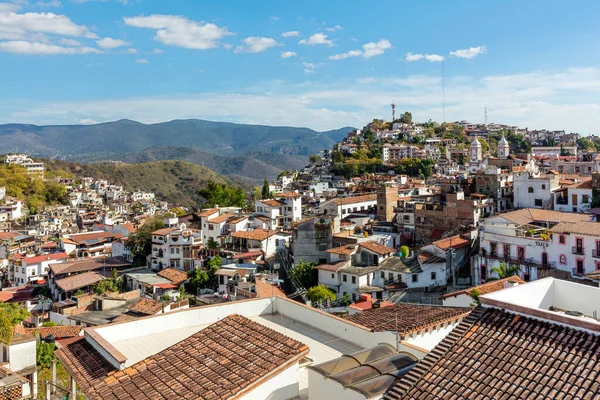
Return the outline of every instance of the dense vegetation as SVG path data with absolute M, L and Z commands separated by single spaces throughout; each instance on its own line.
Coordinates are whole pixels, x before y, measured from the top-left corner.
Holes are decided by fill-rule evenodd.
M 153 232 L 164 227 L 163 219 L 159 217 L 149 218 L 136 232 L 129 235 L 126 244 L 131 253 L 134 258 L 134 263 L 137 265 L 145 265 L 146 261 L 146 257 L 150 255 L 151 251 L 152 237 L 152 232 Z
M 6 195 L 15 197 L 24 200 L 26 205 L 33 214 L 45 205 L 68 204 L 69 200 L 66 188 L 50 179 L 45 180 L 36 175 L 29 175 L 24 167 L 13 164 L 0 164 L 0 186 L 6 187 Z
M 207 206 L 212 207 L 217 205 L 221 207 L 244 207 L 246 204 L 245 194 L 243 188 L 213 181 L 209 181 L 205 187 L 199 190 L 199 195 L 207 200 Z
M 114 184 L 122 184 L 126 190 L 132 191 L 139 190 L 155 193 L 158 199 L 166 200 L 171 204 L 187 206 L 198 206 L 206 203 L 206 199 L 199 194 L 199 189 L 204 187 L 210 182 L 221 184 L 231 185 L 232 181 L 217 174 L 208 168 L 183 161 L 158 161 L 138 164 L 134 165 L 119 163 L 85 164 L 51 160 L 43 160 L 50 169 L 59 169 L 64 170 L 79 177 L 88 176 L 98 179 L 105 179 Z

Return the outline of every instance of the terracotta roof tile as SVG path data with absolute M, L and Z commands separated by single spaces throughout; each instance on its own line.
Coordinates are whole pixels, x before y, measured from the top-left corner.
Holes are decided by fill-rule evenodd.
M 54 274 L 60 275 L 61 274 L 73 273 L 97 270 L 98 269 L 108 269 L 126 267 L 131 265 L 131 263 L 121 256 L 116 257 L 102 257 L 57 264 L 50 264 L 50 268 Z
M 600 236 L 600 223 L 596 222 L 561 222 L 550 229 L 549 231 L 553 233 L 568 233 L 584 235 L 593 236 Z
M 492 308 L 479 308 L 466 318 L 413 369 L 385 394 L 385 400 L 460 399 L 593 399 L 600 398 L 600 387 L 598 375 L 600 368 L 600 353 L 597 336 L 590 333 Z
M 22 259 L 22 262 L 24 262 L 30 265 L 46 261 L 54 260 L 67 259 L 67 254 L 63 252 L 58 252 L 60 253 L 47 254 L 38 256 L 30 257 L 26 257 Z
M 152 232 L 152 235 L 165 236 L 169 235 L 172 232 L 178 230 L 178 228 L 163 228 Z
M 105 239 L 109 239 L 117 237 L 118 235 L 109 232 L 101 231 L 97 231 L 95 232 L 90 232 L 77 234 L 73 234 L 69 235 L 69 238 L 63 238 L 65 239 L 69 239 L 77 244 L 82 244 L 86 241 L 91 240 Z
M 339 271 L 342 267 L 346 266 L 349 262 L 348 260 L 344 260 L 333 264 L 326 264 L 318 265 L 315 269 L 333 272 L 335 272 Z
M 235 314 L 224 318 L 176 344 L 121 371 L 117 371 L 105 362 L 103 357 L 84 341 L 77 342 L 57 351 L 57 356 L 89 399 L 173 399 L 177 398 L 214 399 L 240 398 L 251 388 L 272 378 L 285 367 L 290 366 L 309 352 L 307 346 L 280 333 L 244 317 Z
M 211 208 L 209 209 L 204 210 L 196 215 L 200 216 L 198 217 L 209 217 L 213 215 L 214 214 L 219 212 L 219 209 L 217 208 Z
M 233 237 L 250 240 L 262 241 L 274 235 L 282 233 L 275 230 L 269 230 L 258 228 L 250 231 L 242 231 L 234 232 L 231 236 Z
M 492 218 L 503 218 L 518 224 L 528 224 L 535 221 L 568 222 L 585 222 L 591 220 L 591 216 L 586 214 L 537 209 L 527 208 L 523 209 L 500 214 Z
M 457 307 L 451 307 L 411 304 L 409 303 L 399 303 L 393 306 L 382 308 L 369 310 L 347 317 L 348 320 L 374 330 L 375 332 L 390 331 L 396 331 L 397 327 L 399 334 L 406 334 L 424 329 L 452 320 L 466 317 L 471 312 L 471 308 Z
M 489 282 L 462 290 L 449 293 L 440 296 L 440 299 L 443 299 L 451 297 L 455 297 L 459 295 L 472 293 L 475 289 L 481 295 L 490 293 L 505 289 L 505 284 L 523 284 L 526 282 L 517 276 L 512 276 L 510 277 Z
M 136 303 L 129 307 L 129 311 L 135 313 L 149 315 L 154 315 L 162 310 L 163 303 L 156 301 L 152 299 L 144 298 L 140 298 Z
M 275 195 L 275 197 L 282 198 L 297 198 L 302 197 L 302 195 L 298 193 L 294 192 L 282 192 L 284 193 L 279 193 Z
M 283 291 L 279 287 L 263 281 L 257 280 L 255 284 L 256 295 L 257 294 L 259 298 L 269 298 L 274 296 L 277 297 L 287 297 Z
M 470 245 L 471 241 L 460 236 L 460 235 L 456 235 L 445 239 L 442 239 L 432 243 L 442 250 L 445 250 L 451 247 L 455 249 L 464 247 Z
M 225 213 L 207 221 L 208 223 L 212 223 L 217 224 L 226 222 L 229 219 L 236 216 L 236 214 L 232 213 Z
M 278 207 L 283 206 L 286 204 L 283 202 L 281 202 L 277 200 L 271 199 L 267 199 L 269 200 L 261 200 L 262 203 L 270 207 Z
M 95 272 L 86 272 L 84 273 L 70 276 L 66 278 L 60 279 L 55 282 L 57 286 L 61 289 L 66 292 L 75 290 L 89 286 L 97 283 L 106 278 L 105 277 Z
M 67 338 L 80 336 L 83 329 L 83 326 L 50 326 L 48 327 L 31 328 L 26 330 L 33 334 L 38 333 L 40 337 L 44 338 L 49 335 L 53 335 L 58 339 L 63 338 Z
M 187 280 L 188 278 L 186 273 L 177 269 L 169 267 L 157 272 L 157 275 L 169 280 L 175 285 L 179 285 Z
M 327 253 L 343 255 L 349 255 L 354 254 L 357 250 L 358 246 L 356 245 L 346 245 L 344 246 L 334 247 L 330 249 L 326 250 Z
M 337 205 L 344 205 L 358 203 L 363 202 L 376 201 L 377 199 L 377 195 L 375 194 L 367 194 L 369 195 L 364 195 L 352 197 L 340 198 L 335 198 L 331 200 L 331 202 Z
M 358 245 L 362 248 L 380 255 L 386 255 L 394 252 L 394 249 L 386 246 L 382 244 L 375 241 L 368 241 L 366 242 L 362 242 Z

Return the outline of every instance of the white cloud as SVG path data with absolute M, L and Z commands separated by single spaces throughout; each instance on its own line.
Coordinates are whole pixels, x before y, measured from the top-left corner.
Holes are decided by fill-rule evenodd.
M 113 49 L 129 45 L 129 43 L 123 40 L 110 38 L 111 37 L 106 37 L 96 41 L 97 45 L 102 48 L 105 49 Z
M 67 55 L 82 54 L 97 53 L 101 53 L 101 51 L 95 48 L 89 47 L 65 47 L 49 44 L 36 42 L 22 41 L 5 41 L 0 43 L 0 52 L 5 52 L 26 55 L 56 55 L 60 54 Z
M 434 62 L 440 62 L 444 61 L 444 56 L 439 55 L 435 54 L 427 54 L 424 56 L 427 61 Z
M 283 37 L 294 37 L 299 35 L 301 33 L 298 31 L 286 31 L 288 32 L 284 32 L 280 35 Z
M 179 94 L 91 100 L 55 101 L 40 101 L 34 98 L 26 102 L 7 99 L 0 110 L 0 120 L 42 124 L 76 123 L 81 119 L 91 119 L 102 122 L 128 117 L 148 124 L 180 118 L 198 118 L 221 121 L 275 125 L 307 126 L 321 130 L 332 129 L 350 125 L 360 127 L 374 118 L 390 118 L 390 101 L 400 104 L 411 104 L 406 110 L 411 111 L 416 121 L 442 120 L 441 76 L 437 73 L 432 75 L 415 75 L 368 79 L 358 86 L 354 80 L 310 81 L 311 75 L 299 83 L 285 82 L 257 82 L 254 88 L 227 89 L 217 92 L 206 92 L 187 95 Z M 472 76 L 446 77 L 446 120 L 451 121 L 465 119 L 474 122 L 483 122 L 483 104 L 487 105 L 491 121 L 536 129 L 560 129 L 587 134 L 589 126 L 600 127 L 600 68 L 572 68 L 555 71 L 536 71 L 528 73 L 482 77 Z M 592 133 L 600 134 L 600 128 L 593 128 Z
M 406 53 L 405 57 L 405 61 L 411 62 L 418 61 L 424 59 L 431 62 L 439 62 L 444 61 L 444 56 L 443 56 L 436 54 L 415 54 L 408 52 L 410 53 Z
M 142 58 L 138 59 L 136 59 L 135 62 L 141 64 L 147 64 L 150 62 L 146 59 Z
M 424 58 L 424 55 L 420 54 L 415 54 L 408 52 L 405 56 L 405 61 L 407 61 L 411 62 L 420 60 Z
M 153 54 L 160 54 L 164 52 L 164 50 L 156 48 L 155 48 L 152 53 Z
M 284 51 L 286 52 L 282 52 L 280 57 L 281 59 L 285 59 L 296 56 L 297 54 L 296 52 L 288 51 Z
M 377 42 L 371 42 L 366 44 L 362 46 L 364 51 L 363 52 L 363 57 L 368 58 L 379 55 L 383 54 L 385 50 L 392 48 L 392 45 L 390 41 L 386 39 L 382 39 Z
M 487 51 L 486 46 L 480 46 L 476 47 L 472 47 L 467 49 L 452 51 L 449 54 L 454 57 L 469 59 L 473 58 L 478 55 L 484 54 Z
M 275 21 L 277 21 L 281 19 L 279 16 L 272 16 L 271 15 L 270 20 Z
M 277 41 L 273 38 L 261 37 L 248 37 L 243 40 L 243 44 L 235 48 L 235 53 L 259 53 L 269 49 L 278 45 Z
M 380 41 L 367 43 L 362 46 L 363 50 L 352 50 L 345 53 L 336 54 L 328 57 L 332 60 L 341 60 L 353 57 L 357 57 L 361 56 L 364 58 L 369 58 L 374 56 L 383 54 L 385 50 L 392 47 L 391 43 L 386 39 L 381 39 Z
M 326 28 L 323 30 L 330 32 L 338 31 L 339 30 L 343 29 L 340 25 L 336 25 L 333 27 Z
M 333 41 L 329 39 L 327 35 L 322 33 L 317 33 L 307 38 L 309 39 L 303 39 L 299 41 L 300 46 L 301 45 L 318 45 L 323 44 L 331 46 L 333 45 Z
M 364 53 L 360 50 L 352 50 L 345 53 L 337 54 L 328 57 L 329 59 L 334 60 L 339 60 L 346 59 L 352 57 L 357 57 L 362 55 Z
M 128 48 L 127 51 L 127 53 L 132 54 L 136 54 L 137 52 L 138 51 L 134 48 Z
M 215 48 L 222 46 L 220 40 L 229 35 L 233 34 L 225 27 L 220 27 L 212 23 L 208 23 L 203 21 L 193 21 L 184 17 L 171 15 L 152 14 L 154 15 L 124 18 L 125 24 L 133 27 L 153 29 L 156 30 L 155 40 L 164 44 L 174 46 L 191 49 L 203 50 Z
M 38 13 L 34 12 L 22 13 L 17 13 L 14 8 L 4 6 L 0 8 L 0 39 L 15 40 L 34 40 L 38 39 L 33 35 L 46 34 L 52 34 L 71 37 L 82 37 L 95 39 L 99 37 L 85 26 L 76 24 L 70 20 L 67 16 L 50 13 Z
M 78 124 L 83 125 L 91 125 L 98 124 L 98 122 L 92 119 L 89 119 L 83 118 L 78 121 Z
M 81 43 L 78 41 L 74 39 L 66 38 L 61 38 L 59 41 L 60 44 L 66 46 L 81 46 Z
M 62 5 L 60 1 L 56 0 L 52 0 L 48 1 L 39 1 L 35 4 L 39 7 L 42 8 L 54 8 L 61 7 Z

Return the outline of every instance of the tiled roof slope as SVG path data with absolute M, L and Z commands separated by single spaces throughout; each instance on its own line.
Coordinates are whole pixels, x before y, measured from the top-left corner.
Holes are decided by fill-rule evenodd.
M 188 278 L 186 273 L 180 270 L 173 268 L 169 267 L 157 272 L 157 275 L 166 279 L 170 280 L 174 285 L 179 285 L 187 280 Z
M 429 327 L 466 316 L 471 312 L 471 308 L 421 305 L 406 303 L 399 303 L 393 306 L 373 309 L 349 316 L 347 319 L 355 323 L 366 327 L 372 329 L 376 332 L 389 331 L 397 331 L 401 334 L 406 334 L 428 328 Z
M 385 395 L 385 400 L 410 399 L 418 400 L 431 399 L 595 399 L 600 397 L 600 342 L 597 336 L 589 333 L 491 308 L 478 308 L 460 324 L 440 343 L 408 374 Z
M 476 289 L 479 295 L 481 295 L 490 293 L 505 289 L 505 284 L 523 284 L 526 282 L 518 276 L 511 276 L 506 278 L 500 279 L 485 283 L 481 285 L 476 286 L 458 291 L 445 294 L 439 297 L 444 300 L 445 298 L 454 297 L 465 294 L 470 295 Z
M 115 400 L 120 399 L 181 399 L 185 398 L 204 399 L 225 399 L 241 397 L 250 388 L 273 377 L 284 368 L 292 365 L 308 352 L 308 346 L 244 317 L 233 314 L 213 324 L 184 340 L 121 371 L 116 371 L 98 362 L 104 359 L 97 352 L 94 357 L 89 356 L 89 346 L 78 342 L 55 352 L 89 399 Z M 95 361 L 93 365 L 85 364 L 90 358 Z

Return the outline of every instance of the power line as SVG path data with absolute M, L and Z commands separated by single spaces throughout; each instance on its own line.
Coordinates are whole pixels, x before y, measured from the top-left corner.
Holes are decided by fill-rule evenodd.
M 444 123 L 446 119 L 445 116 L 445 72 L 444 61 L 442 61 L 442 85 L 443 97 L 443 121 Z

